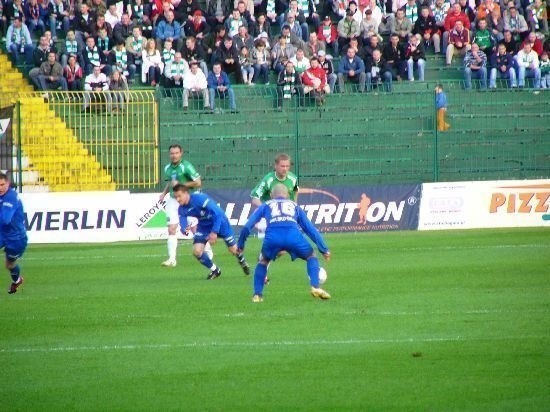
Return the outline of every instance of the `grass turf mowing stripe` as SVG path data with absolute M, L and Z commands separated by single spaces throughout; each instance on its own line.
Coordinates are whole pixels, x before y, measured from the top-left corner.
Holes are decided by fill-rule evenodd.
M 545 336 L 509 336 L 501 337 L 497 336 L 493 337 L 438 337 L 416 338 L 394 339 L 361 339 L 339 340 L 287 341 L 276 341 L 268 342 L 264 341 L 252 342 L 193 342 L 177 344 L 130 344 L 87 346 L 64 346 L 45 348 L 38 347 L 18 348 L 11 349 L 7 348 L 1 348 L 0 353 L 60 352 L 112 351 L 151 350 L 197 348 L 250 347 L 269 346 L 311 346 L 332 345 L 336 346 L 345 345 L 366 345 L 389 344 L 422 343 L 453 342 L 470 342 L 481 341 L 485 342 L 500 341 L 545 340 L 550 339 L 550 335 Z
M 531 248 L 535 249 L 542 248 L 549 248 L 549 245 L 537 244 L 519 244 L 517 245 L 490 245 L 468 246 L 438 246 L 416 247 L 406 247 L 398 249 L 405 252 L 410 251 L 436 251 L 440 250 L 444 251 L 465 250 L 496 249 L 521 248 Z M 123 259 L 127 259 L 127 256 L 115 255 L 93 255 L 79 256 L 71 255 L 60 257 L 62 256 L 25 257 L 24 260 L 29 261 L 45 261 L 74 260 L 78 261 L 85 260 Z M 166 257 L 165 254 L 157 253 L 159 254 L 142 254 L 135 257 L 140 259 L 161 258 Z M 185 247 L 186 246 L 180 243 L 179 248 Z
M 225 274 L 214 282 L 204 280 L 206 272 L 190 255 L 190 242 L 181 241 L 177 268 L 167 269 L 159 267 L 166 253 L 165 241 L 80 245 L 30 245 L 21 266 L 27 282 L 16 295 L 0 294 L 0 361 L 4 380 L 0 388 L 3 411 L 28 410 L 130 411 L 145 410 L 301 411 L 506 410 L 547 410 L 550 400 L 547 388 L 550 381 L 550 285 L 548 276 L 550 241 L 548 229 L 522 229 L 348 234 L 326 235 L 334 259 L 324 265 L 329 277 L 326 286 L 334 298 L 324 303 L 310 297 L 304 263 L 291 263 L 289 257 L 278 259 L 270 269 L 271 280 L 261 305 L 251 303 L 251 277 L 246 278 L 223 244 L 215 244 L 216 260 Z M 259 250 L 259 239 L 252 239 L 246 252 L 252 263 Z

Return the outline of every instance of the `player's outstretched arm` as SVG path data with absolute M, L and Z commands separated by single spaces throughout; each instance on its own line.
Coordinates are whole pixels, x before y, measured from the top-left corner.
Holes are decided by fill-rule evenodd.
M 250 234 L 252 229 L 263 216 L 265 208 L 265 204 L 262 204 L 249 218 L 247 222 L 241 231 L 237 244 L 238 250 L 243 250 L 247 239 Z
M 258 185 L 253 188 L 250 194 L 252 205 L 256 207 L 259 207 L 262 203 L 261 199 L 265 196 L 267 190 L 267 186 L 265 180 L 265 176 L 258 184 Z
M 166 195 L 169 191 L 170 187 L 170 183 L 171 182 L 167 183 L 163 191 L 159 197 L 159 201 L 163 201 Z
M 315 243 L 318 249 L 323 255 L 326 259 L 325 253 L 331 255 L 325 242 L 323 238 L 319 232 L 311 222 L 302 208 L 298 206 L 296 209 L 297 211 L 297 222 L 304 231 L 309 238 Z
M 202 181 L 200 177 L 198 178 L 184 183 L 185 186 L 189 188 L 201 188 L 202 186 Z
M 260 199 L 255 197 L 252 197 L 251 200 L 252 205 L 255 207 L 259 207 L 262 203 Z

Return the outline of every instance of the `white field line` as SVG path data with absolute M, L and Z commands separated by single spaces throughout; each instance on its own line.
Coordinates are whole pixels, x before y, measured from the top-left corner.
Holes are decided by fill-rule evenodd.
M 216 341 L 204 342 L 193 342 L 174 344 L 127 344 L 105 345 L 75 346 L 31 347 L 7 348 L 0 348 L 0 354 L 29 353 L 48 353 L 126 351 L 187 349 L 192 348 L 230 348 L 253 347 L 281 347 L 304 346 L 335 346 L 358 345 L 374 345 L 420 343 L 472 342 L 513 341 L 536 340 L 549 340 L 550 336 L 518 336 L 484 337 L 480 338 L 455 336 L 447 337 L 430 337 L 426 338 L 364 339 L 332 340 L 287 340 L 275 341 L 241 342 Z
M 550 245 L 538 244 L 501 245 L 458 246 L 419 247 L 395 249 L 395 251 L 432 251 L 441 250 L 445 251 L 460 250 L 500 249 L 525 248 L 543 248 L 550 249 Z M 70 261 L 93 260 L 120 259 L 128 260 L 128 255 L 76 255 L 55 256 L 26 256 L 22 259 L 26 261 Z M 165 252 L 157 254 L 139 254 L 131 257 L 136 258 L 161 258 L 166 256 Z M 83 246 L 82 250 L 85 251 L 87 247 Z
M 544 309 L 510 310 L 488 309 L 473 309 L 475 310 L 453 311 L 377 311 L 367 310 L 347 311 L 343 312 L 333 311 L 322 315 L 326 317 L 340 317 L 344 316 L 363 317 L 389 317 L 444 316 L 484 315 L 503 314 L 549 314 L 550 310 Z M 237 312 L 233 313 L 209 314 L 197 316 L 200 318 L 211 318 L 215 317 L 252 319 L 273 317 L 290 319 L 303 317 L 303 313 L 295 312 L 277 313 L 273 314 L 269 313 L 254 313 Z M 167 314 L 101 314 L 102 320 L 107 318 L 112 320 L 125 319 L 137 319 L 141 320 L 154 319 L 181 319 L 181 315 L 177 314 Z M 70 317 L 33 315 L 17 318 L 22 321 L 60 321 L 72 319 Z M 80 313 L 79 318 L 83 318 Z

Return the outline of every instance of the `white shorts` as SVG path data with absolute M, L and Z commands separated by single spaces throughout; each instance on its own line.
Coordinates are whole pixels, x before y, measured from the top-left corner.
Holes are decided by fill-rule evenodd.
M 179 205 L 175 199 L 169 196 L 166 202 L 165 210 L 167 217 L 167 225 L 179 225 L 179 216 L 178 211 Z M 198 219 L 194 217 L 187 217 L 187 225 L 191 227 L 195 227 L 198 223 Z M 185 230 L 185 227 L 180 229 Z

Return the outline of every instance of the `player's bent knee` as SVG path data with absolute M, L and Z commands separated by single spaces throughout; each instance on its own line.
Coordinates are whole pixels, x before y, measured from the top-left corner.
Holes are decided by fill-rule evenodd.
M 193 249 L 193 254 L 196 258 L 200 258 L 202 255 L 204 251 L 204 245 L 200 245 L 199 247 L 195 246 Z

